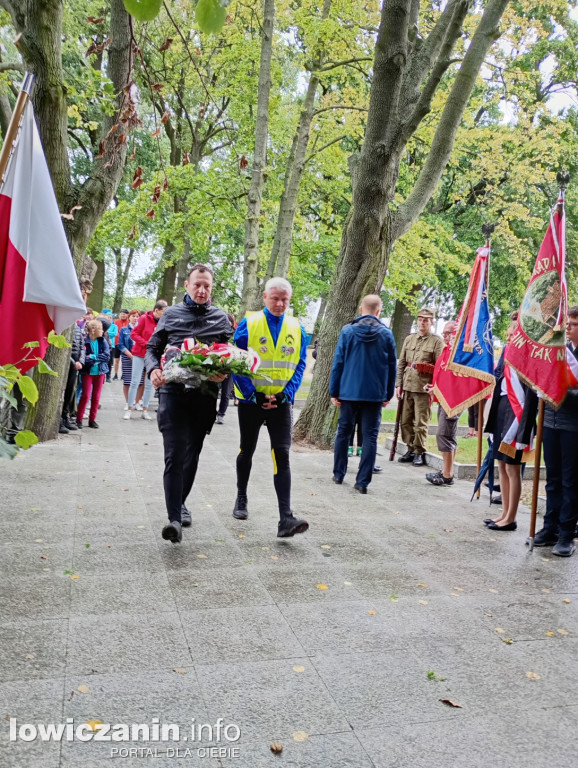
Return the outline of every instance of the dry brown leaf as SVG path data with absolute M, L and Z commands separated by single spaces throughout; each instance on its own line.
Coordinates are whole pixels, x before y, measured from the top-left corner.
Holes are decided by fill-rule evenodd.
M 239 534 L 238 537 L 240 538 L 244 538 L 247 537 L 243 534 Z
M 503 629 L 499 627 L 494 630 L 498 633 L 502 634 L 506 631 Z
M 550 631 L 549 631 L 545 633 L 546 635 L 547 636 L 552 637 L 554 636 L 554 632 Z
M 261 550 L 265 551 L 269 551 L 270 549 L 270 548 L 266 546 L 261 548 L 263 549 Z
M 177 673 L 178 674 L 185 675 L 187 674 L 187 670 L 184 668 L 173 668 L 173 672 Z
M 29 660 L 33 659 L 35 658 L 35 654 L 30 653 L 26 655 L 26 659 Z
M 462 588 L 455 586 L 453 589 L 457 591 L 464 591 L 463 588 Z
M 317 589 L 322 590 L 328 590 L 328 586 L 324 584 L 317 584 Z
M 526 677 L 532 680 L 539 680 L 541 676 L 533 672 L 527 672 L 526 675 Z
M 567 598 L 563 599 L 562 598 L 562 603 L 566 604 L 570 604 L 571 602 L 571 600 Z
M 426 605 L 428 604 L 428 602 L 424 600 L 418 600 L 419 604 Z
M 303 666 L 293 666 L 293 671 L 300 673 L 305 671 L 305 667 Z
M 558 634 L 563 635 L 567 635 L 569 634 L 568 631 L 567 631 L 563 629 L 559 629 L 557 630 Z
M 427 588 L 428 586 L 427 584 L 423 583 L 418 583 L 417 585 L 418 587 Z
M 547 588 L 543 588 L 541 591 L 543 592 L 541 593 L 545 593 L 547 594 L 551 592 L 551 590 Z
M 439 701 L 447 705 L 448 706 L 455 708 L 464 708 L 459 704 L 449 699 L 439 699 Z
M 88 720 L 86 724 L 90 727 L 91 731 L 95 732 L 101 729 L 103 724 L 103 722 L 99 720 Z
M 376 611 L 374 610 L 369 610 L 368 613 L 370 615 L 376 615 Z
M 283 747 L 281 743 L 277 742 L 272 742 L 270 745 L 270 749 L 273 753 L 278 754 L 279 754 L 283 751 Z
M 297 731 L 293 733 L 293 737 L 294 741 L 299 742 L 303 742 L 307 740 L 308 739 L 308 735 L 306 732 L 302 731 Z
M 40 559 L 46 560 L 49 559 L 49 555 L 44 554 L 40 556 Z
M 512 644 L 513 644 L 513 640 L 509 638 L 500 638 L 504 643 L 509 645 Z
M 73 574 L 69 577 L 73 580 L 77 580 L 81 577 L 77 574 Z
M 88 693 L 90 689 L 89 688 L 87 685 L 81 685 L 77 687 L 78 692 L 84 693 Z

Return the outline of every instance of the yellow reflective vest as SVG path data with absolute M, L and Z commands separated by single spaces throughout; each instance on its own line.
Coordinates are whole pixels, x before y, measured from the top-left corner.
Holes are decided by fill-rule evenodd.
M 252 382 L 255 387 L 256 391 L 269 395 L 274 395 L 282 392 L 292 377 L 300 361 L 302 336 L 299 321 L 286 313 L 275 346 L 264 312 L 260 311 L 247 316 L 248 346 L 259 354 L 261 361 L 259 370 L 273 381 L 269 382 L 265 379 L 254 378 Z M 238 399 L 244 399 L 243 395 L 239 389 L 235 386 L 235 394 Z

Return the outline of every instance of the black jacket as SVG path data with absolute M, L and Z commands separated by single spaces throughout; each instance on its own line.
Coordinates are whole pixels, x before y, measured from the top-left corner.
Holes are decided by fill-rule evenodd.
M 153 370 L 161 367 L 161 357 L 166 347 L 171 346 L 180 347 L 186 338 L 194 338 L 201 343 L 227 342 L 233 334 L 233 329 L 225 312 L 212 305 L 198 305 L 190 306 L 184 301 L 174 306 L 168 307 L 157 324 L 156 329 L 147 344 L 145 359 L 145 365 L 148 377 Z M 175 383 L 162 386 L 160 391 L 183 390 L 183 385 Z M 214 384 L 215 392 L 219 386 Z
M 74 363 L 79 362 L 84 365 L 85 360 L 84 335 L 82 329 L 75 323 L 73 331 L 73 336 L 71 346 L 71 362 Z

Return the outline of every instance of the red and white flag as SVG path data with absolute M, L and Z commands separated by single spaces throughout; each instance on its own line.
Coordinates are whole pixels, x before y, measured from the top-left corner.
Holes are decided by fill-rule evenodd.
M 523 380 L 533 388 L 555 408 L 559 407 L 565 396 L 572 379 L 566 347 L 565 326 L 567 307 L 567 290 L 565 274 L 565 227 L 564 194 L 561 190 L 557 206 L 552 210 L 551 219 L 537 257 L 532 275 L 520 308 L 515 332 L 505 351 L 505 358 Z
M 40 347 L 34 350 L 35 355 L 43 357 L 47 347 L 46 337 L 52 329 L 60 334 L 86 312 L 72 257 L 68 244 L 34 116 L 32 103 L 28 101 L 24 110 L 21 126 L 0 192 L 0 317 L 2 324 L 0 339 L 0 364 L 15 363 L 24 358 L 23 344 L 32 341 L 40 341 Z M 26 370 L 30 364 L 21 367 Z

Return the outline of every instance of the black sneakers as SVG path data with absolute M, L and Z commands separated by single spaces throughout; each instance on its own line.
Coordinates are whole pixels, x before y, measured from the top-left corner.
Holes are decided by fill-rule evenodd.
M 238 493 L 235 504 L 233 512 L 233 516 L 237 519 L 244 520 L 248 518 L 248 503 L 247 494 Z
M 398 459 L 399 464 L 400 463 L 409 463 L 413 462 L 416 455 L 416 454 L 408 450 L 405 454 Z
M 162 530 L 162 538 L 169 541 L 173 543 L 180 543 L 182 540 L 182 528 L 181 524 L 177 521 L 173 521 L 164 526 Z
M 192 519 L 190 511 L 187 508 L 183 502 L 181 509 L 181 523 L 182 527 L 189 527 L 192 523 Z
M 309 525 L 307 521 L 290 516 L 292 517 L 284 517 L 279 523 L 277 537 L 283 538 L 286 537 L 292 537 L 296 534 L 303 533 L 308 530 Z
M 367 487 L 365 486 L 361 486 L 360 484 L 356 483 L 354 485 L 354 489 L 358 491 L 359 493 L 363 494 L 367 494 Z
M 89 420 L 88 424 L 89 428 L 98 429 L 99 427 L 98 423 L 97 422 L 93 420 L 91 421 Z
M 538 547 L 543 547 L 552 546 L 556 545 L 558 541 L 558 537 L 556 534 L 549 531 L 544 528 L 536 533 L 534 537 L 533 546 Z

